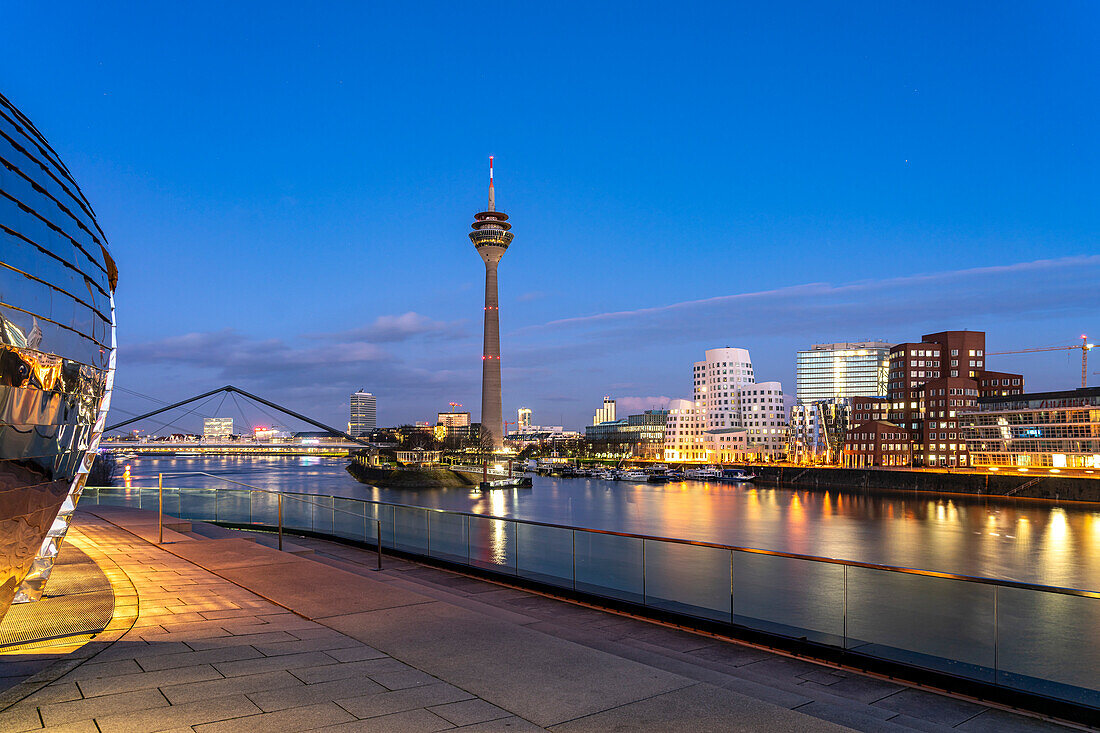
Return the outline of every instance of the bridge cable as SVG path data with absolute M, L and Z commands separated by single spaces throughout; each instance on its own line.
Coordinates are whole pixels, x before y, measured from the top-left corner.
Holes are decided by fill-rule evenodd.
M 169 428 L 182 419 L 207 403 L 214 397 L 212 396 L 195 406 L 195 407 L 171 421 L 165 422 L 148 418 L 147 419 L 151 420 L 159 426 L 157 430 L 165 428 Z
M 242 418 L 243 423 L 248 426 L 249 431 L 254 435 L 255 431 L 253 425 L 245 414 L 237 398 L 236 394 L 230 392 L 230 395 Z

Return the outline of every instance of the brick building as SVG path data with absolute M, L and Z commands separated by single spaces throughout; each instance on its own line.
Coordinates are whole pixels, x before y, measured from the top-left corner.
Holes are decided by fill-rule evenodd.
M 946 331 L 922 336 L 921 342 L 897 344 L 890 351 L 888 421 L 910 432 L 913 438 L 913 465 L 969 466 L 966 443 L 959 428 L 957 412 L 976 409 L 977 397 L 1021 394 L 1024 388 L 1024 377 L 1019 374 L 988 371 L 985 359 L 985 333 L 980 331 Z
M 913 445 L 911 432 L 887 421 L 874 420 L 858 425 L 850 431 L 843 452 L 843 465 L 850 467 L 888 467 L 912 465 Z
M 851 398 L 851 424 L 857 426 L 865 422 L 874 421 L 886 421 L 889 415 L 891 402 L 889 398 L 885 397 L 862 396 Z

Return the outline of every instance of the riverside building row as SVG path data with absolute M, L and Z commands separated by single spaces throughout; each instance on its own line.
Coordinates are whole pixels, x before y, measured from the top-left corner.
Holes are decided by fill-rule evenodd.
M 798 354 L 798 404 L 792 408 L 787 452 L 792 461 L 860 466 L 972 466 L 960 415 L 977 409 L 980 398 L 1022 395 L 1026 384 L 1023 375 L 987 369 L 984 331 L 947 331 L 923 335 L 920 341 L 890 345 L 883 342 L 817 345 Z M 858 359 L 884 358 L 883 378 L 875 388 L 868 375 L 869 364 Z M 847 379 L 862 364 L 862 378 Z

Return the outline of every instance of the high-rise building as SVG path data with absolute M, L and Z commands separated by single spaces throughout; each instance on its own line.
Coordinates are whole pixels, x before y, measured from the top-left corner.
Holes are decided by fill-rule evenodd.
M 944 466 L 969 466 L 966 438 L 961 428 L 959 412 L 976 409 L 978 398 L 983 396 L 1022 394 L 1024 387 L 1023 375 L 987 371 L 985 357 L 985 333 L 981 331 L 946 331 L 922 336 L 922 342 L 898 344 L 891 348 L 889 374 L 890 422 L 910 431 L 914 442 L 912 458 L 915 465 Z
M 350 396 L 350 416 L 348 428 L 348 433 L 353 437 L 367 436 L 377 428 L 377 412 L 376 397 L 371 393 L 360 390 Z
M 497 268 L 499 262 L 507 250 L 514 236 L 506 214 L 495 210 L 495 198 L 493 176 L 493 157 L 490 155 L 490 170 L 488 204 L 487 210 L 476 214 L 469 237 L 483 261 L 486 269 L 485 288 L 481 425 L 489 431 L 495 450 L 503 449 L 503 420 L 501 390 L 501 378 Z
M 608 396 L 604 396 L 602 406 L 595 411 L 592 424 L 597 425 L 604 422 L 611 422 L 616 420 L 616 401 Z
M 234 424 L 233 418 L 227 417 L 204 418 L 203 435 L 203 440 L 223 440 L 227 439 L 233 434 Z
M 887 396 L 888 390 L 889 355 L 892 344 L 878 341 L 848 343 L 814 344 L 810 349 L 797 351 L 796 361 L 796 400 L 801 404 L 822 400 L 837 399 L 858 396 Z
M 523 407 L 518 409 L 517 428 L 520 432 L 531 427 L 532 411 L 533 410 Z

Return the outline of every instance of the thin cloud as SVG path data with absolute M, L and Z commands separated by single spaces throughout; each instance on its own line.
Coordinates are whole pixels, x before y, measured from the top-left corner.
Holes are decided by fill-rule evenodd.
M 370 324 L 341 332 L 306 335 L 311 338 L 344 342 L 361 341 L 372 343 L 391 343 L 407 341 L 417 337 L 456 339 L 466 337 L 465 321 L 440 321 L 415 312 L 410 311 L 400 315 L 380 315 Z
M 1024 307 L 1033 307 L 1036 302 L 1053 304 L 1063 299 L 1063 287 L 1046 290 L 1031 285 L 1024 293 L 1014 289 L 1027 283 L 1018 276 L 1026 275 L 1046 281 L 1052 279 L 1091 293 L 1093 303 L 1098 299 L 1094 276 L 1100 269 L 1100 255 L 1093 255 L 1034 261 L 874 280 L 858 281 L 841 285 L 819 282 L 761 291 L 726 295 L 628 311 L 616 311 L 556 320 L 519 329 L 512 333 L 518 335 L 547 330 L 656 317 L 668 314 L 696 311 L 730 312 L 732 308 L 778 306 L 787 310 L 796 304 L 802 313 L 814 308 L 830 311 L 852 311 L 852 315 L 867 307 L 868 300 L 926 307 L 929 300 L 940 297 L 958 302 L 976 300 L 970 293 L 978 291 L 987 296 L 992 295 L 996 303 L 1013 302 L 1019 296 L 1028 297 Z M 868 313 L 868 321 L 878 320 Z
M 649 410 L 656 410 L 667 409 L 672 398 L 665 396 L 653 396 L 645 397 L 635 396 L 617 397 L 612 395 L 616 402 L 616 412 L 620 417 L 624 417 L 629 414 L 637 414 Z

